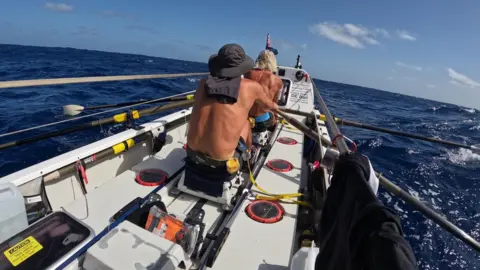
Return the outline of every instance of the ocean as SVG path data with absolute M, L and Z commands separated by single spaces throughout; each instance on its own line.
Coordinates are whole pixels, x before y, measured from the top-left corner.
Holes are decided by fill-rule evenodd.
M 375 169 L 452 222 L 476 239 L 480 241 L 480 205 L 478 197 L 480 193 L 480 156 L 470 151 L 351 127 L 340 127 L 344 134 L 358 144 L 358 150 L 369 157 Z M 480 112 L 474 109 L 373 89 L 319 80 L 314 80 L 334 116 L 378 126 L 406 131 L 467 144 L 480 143 Z M 65 85 L 24 88 L 0 89 L 0 134 L 64 119 L 62 115 L 62 106 L 68 104 L 93 105 L 116 103 L 161 97 L 193 90 L 197 87 L 198 77 Z M 0 45 L 0 81 L 45 78 L 141 74 L 208 72 L 207 64 L 138 55 L 113 53 L 65 48 L 50 48 L 9 45 Z M 411 206 L 380 188 L 378 198 L 397 211 L 401 217 L 404 232 L 415 253 L 420 269 L 480 269 L 480 256 L 468 246 L 423 216 Z M 0 150 L 0 177 L 74 149 L 123 130 L 121 125 L 97 128 L 17 147 Z M 95 118 L 66 123 L 10 136 L 0 136 L 0 143 L 16 140 L 104 117 L 102 115 Z M 160 116 L 156 115 L 145 119 L 147 121 Z

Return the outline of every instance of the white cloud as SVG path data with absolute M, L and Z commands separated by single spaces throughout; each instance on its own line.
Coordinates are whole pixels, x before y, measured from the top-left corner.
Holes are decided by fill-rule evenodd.
M 331 40 L 341 44 L 349 46 L 355 48 L 364 48 L 364 44 L 355 36 L 348 32 L 346 25 L 342 25 L 328 22 L 317 24 L 310 27 L 310 31 L 315 34 L 323 36 Z
M 377 33 L 379 35 L 383 36 L 385 38 L 390 38 L 390 35 L 388 31 L 382 28 L 377 28 L 376 30 L 375 28 L 375 33 Z
M 304 50 L 308 49 L 307 48 L 307 44 L 303 44 L 299 46 Z
M 417 79 L 413 77 L 404 77 L 405 80 L 410 81 L 414 81 Z
M 322 22 L 309 27 L 310 32 L 324 37 L 338 43 L 355 48 L 364 48 L 368 45 L 378 45 L 382 43 L 379 40 L 380 38 L 391 39 L 392 35 L 385 28 L 380 28 L 370 29 L 359 24 L 350 24 L 352 23 L 341 24 L 333 22 Z M 398 38 L 411 41 L 415 41 L 417 38 L 405 30 L 397 30 L 396 33 Z
M 73 11 L 73 6 L 62 3 L 54 3 L 48 2 L 45 4 L 45 8 L 55 11 L 60 12 L 69 12 Z
M 450 83 L 457 85 L 466 86 L 473 88 L 477 88 L 478 86 L 480 89 L 480 83 L 470 78 L 463 74 L 459 73 L 451 68 L 447 68 L 447 69 L 449 75 L 452 80 L 450 80 Z
M 390 76 L 386 78 L 389 80 L 393 80 L 395 78 L 391 76 Z
M 416 41 L 417 38 L 415 37 L 407 31 L 405 30 L 397 30 L 397 34 L 400 39 L 402 39 L 410 41 Z
M 431 88 L 436 88 L 436 86 L 432 84 L 426 84 L 426 87 Z
M 368 36 L 369 34 L 369 30 L 365 28 L 360 25 L 346 24 L 344 24 L 344 28 L 348 31 L 347 32 L 354 36 Z
M 407 68 L 412 69 L 418 71 L 422 71 L 423 69 L 422 67 L 413 65 L 406 64 L 402 62 L 397 61 L 396 64 L 396 65 Z

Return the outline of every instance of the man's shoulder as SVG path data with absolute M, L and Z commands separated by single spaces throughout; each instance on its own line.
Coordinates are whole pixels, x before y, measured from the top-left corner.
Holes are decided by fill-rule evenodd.
M 273 74 L 272 73 L 271 77 L 270 77 L 273 84 L 273 85 L 277 85 L 276 86 L 281 88 L 283 86 L 283 82 L 277 75 Z
M 261 91 L 263 91 L 263 88 L 261 84 L 260 84 L 256 81 L 245 78 L 244 77 L 241 81 L 240 89 L 244 89 L 247 91 L 240 91 L 246 94 L 256 96 Z
M 247 78 L 243 78 L 241 81 L 241 85 L 247 87 L 257 87 L 259 86 L 258 82 L 255 81 Z

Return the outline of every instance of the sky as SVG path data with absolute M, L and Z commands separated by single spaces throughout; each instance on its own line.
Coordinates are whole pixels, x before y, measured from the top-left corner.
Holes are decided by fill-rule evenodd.
M 217 52 L 220 47 L 227 43 L 237 43 L 243 46 L 247 53 L 254 59 L 264 47 L 266 34 L 270 32 L 272 45 L 279 50 L 278 61 L 280 65 L 294 66 L 297 54 L 301 54 L 303 67 L 313 76 L 320 79 L 363 86 L 451 103 L 480 109 L 480 15 L 480 1 L 414 0 L 392 1 L 378 0 L 356 1 L 303 1 L 270 0 L 258 1 L 178 0 L 174 1 L 132 0 L 63 0 L 59 1 L 21 0 L 1 0 L 0 5 L 0 43 L 27 45 L 68 47 L 138 54 L 202 62 L 207 62 L 210 55 Z

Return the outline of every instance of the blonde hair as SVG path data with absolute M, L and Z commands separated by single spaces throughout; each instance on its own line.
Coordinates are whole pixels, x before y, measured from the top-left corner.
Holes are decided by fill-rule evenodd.
M 265 50 L 261 51 L 255 63 L 255 68 L 258 68 L 268 70 L 272 72 L 277 72 L 277 61 L 275 56 L 274 53 L 269 50 Z

